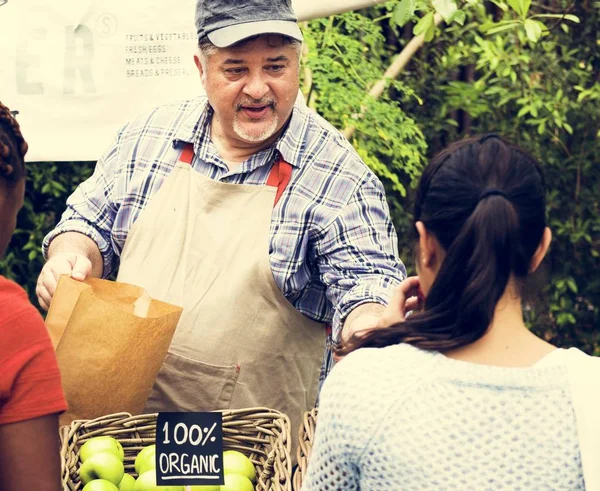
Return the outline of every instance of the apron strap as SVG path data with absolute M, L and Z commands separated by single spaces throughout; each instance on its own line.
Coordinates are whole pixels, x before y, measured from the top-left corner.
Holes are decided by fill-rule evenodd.
M 277 191 L 274 203 L 275 207 L 288 184 L 291 178 L 292 166 L 280 157 L 273 165 L 268 177 L 266 184 L 268 186 L 277 187 Z M 179 161 L 187 164 L 191 164 L 194 156 L 193 144 L 187 142 L 184 146 L 180 155 Z
M 194 153 L 193 144 L 189 143 L 186 143 L 183 148 L 181 153 L 179 161 L 183 163 L 189 164 L 191 165 L 194 155 Z
M 277 191 L 274 203 L 274 207 L 277 204 L 291 178 L 292 170 L 292 166 L 280 157 L 273 165 L 273 166 L 268 177 L 266 186 L 277 187 Z

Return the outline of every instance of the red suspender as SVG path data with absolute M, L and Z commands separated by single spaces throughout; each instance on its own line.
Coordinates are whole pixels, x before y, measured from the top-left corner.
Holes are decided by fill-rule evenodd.
M 281 158 L 279 158 L 273 165 L 268 177 L 266 186 L 277 187 L 277 191 L 274 203 L 274 207 L 279 200 L 291 178 L 292 166 Z M 184 146 L 180 155 L 179 161 L 191 165 L 194 155 L 193 145 L 187 142 Z
M 186 143 L 183 148 L 181 153 L 179 161 L 187 164 L 191 164 L 192 160 L 193 160 L 194 154 L 193 144 L 190 143 Z
M 276 205 L 290 180 L 292 171 L 292 166 L 281 158 L 279 158 L 273 165 L 273 166 L 268 177 L 266 186 L 277 187 L 277 191 L 274 203 L 274 207 Z

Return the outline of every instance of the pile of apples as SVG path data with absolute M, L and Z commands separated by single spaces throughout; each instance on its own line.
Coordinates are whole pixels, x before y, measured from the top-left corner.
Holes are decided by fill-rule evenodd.
M 253 464 L 243 453 L 235 451 L 224 451 L 223 456 L 223 465 L 225 477 L 225 484 L 221 486 L 157 486 L 155 463 L 156 445 L 151 445 L 143 448 L 136 457 L 134 465 L 135 470 L 139 477 L 136 479 L 131 475 L 124 472 L 124 451 L 120 442 L 111 436 L 101 436 L 92 438 L 83 444 L 79 453 L 82 464 L 79 470 L 79 475 L 84 486 L 82 491 L 254 491 L 254 483 L 256 479 L 256 472 Z

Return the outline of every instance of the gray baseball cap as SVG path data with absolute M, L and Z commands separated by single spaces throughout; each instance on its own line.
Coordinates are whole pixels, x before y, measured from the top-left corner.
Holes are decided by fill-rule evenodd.
M 252 36 L 271 33 L 284 35 L 300 41 L 304 40 L 297 22 L 297 18 L 291 5 L 291 0 L 197 0 L 195 23 L 199 40 L 206 36 L 217 47 L 227 47 Z

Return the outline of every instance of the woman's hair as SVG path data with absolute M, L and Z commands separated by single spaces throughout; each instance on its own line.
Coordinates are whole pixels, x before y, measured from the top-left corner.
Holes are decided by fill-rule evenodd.
M 436 156 L 425 169 L 418 185 L 413 221 L 422 221 L 426 229 L 439 241 L 446 254 L 426 299 L 423 310 L 408 317 L 405 321 L 385 329 L 375 329 L 362 338 L 353 337 L 347 345 L 338 348 L 337 353 L 342 355 L 360 347 L 382 347 L 403 342 L 425 349 L 444 351 L 471 344 L 484 334 L 492 321 L 496 306 L 512 275 L 518 280 L 527 276 L 532 258 L 540 243 L 545 227 L 545 184 L 539 163 L 525 152 L 494 134 L 481 137 L 468 138 L 451 145 Z
M 23 137 L 18 123 L 8 108 L 0 102 L 0 178 L 10 183 L 15 183 L 25 176 L 25 166 L 24 157 L 28 149 L 28 146 Z

